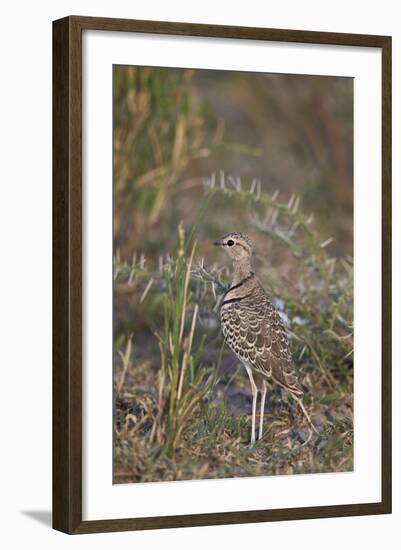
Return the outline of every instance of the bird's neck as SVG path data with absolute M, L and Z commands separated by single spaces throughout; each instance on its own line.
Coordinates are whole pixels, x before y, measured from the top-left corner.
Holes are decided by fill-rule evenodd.
M 245 259 L 241 260 L 233 261 L 233 273 L 232 286 L 236 285 L 246 278 L 251 276 L 252 272 L 252 268 L 251 263 L 249 259 Z

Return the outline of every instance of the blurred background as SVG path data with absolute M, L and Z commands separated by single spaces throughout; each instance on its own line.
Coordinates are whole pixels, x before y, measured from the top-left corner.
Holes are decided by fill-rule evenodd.
M 240 72 L 114 66 L 114 225 L 115 245 L 123 257 L 130 257 L 134 249 L 157 255 L 171 245 L 175 238 L 174 228 L 181 219 L 190 228 L 204 193 L 203 183 L 212 173 L 221 171 L 249 182 L 254 178 L 260 179 L 263 191 L 271 193 L 279 189 L 281 201 L 288 201 L 293 193 L 300 196 L 300 206 L 304 212 L 313 212 L 317 229 L 323 238 L 334 237 L 329 250 L 334 255 L 352 254 L 353 170 L 353 80 L 348 78 L 250 73 Z M 215 201 L 200 234 L 207 241 L 232 229 L 250 229 L 246 218 L 222 197 Z M 207 256 L 216 253 L 202 242 L 199 249 Z

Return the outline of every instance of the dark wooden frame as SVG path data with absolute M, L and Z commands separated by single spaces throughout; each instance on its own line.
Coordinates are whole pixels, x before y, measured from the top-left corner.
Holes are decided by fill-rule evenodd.
M 53 22 L 53 463 L 53 528 L 70 534 L 259 522 L 391 513 L 391 37 L 383 36 L 224 26 L 71 16 Z M 81 147 L 81 79 L 82 31 L 87 29 L 112 31 L 276 41 L 381 48 L 382 54 L 382 324 L 382 501 L 363 504 L 341 505 L 157 517 L 82 521 L 82 386 L 81 382 L 82 368 L 82 276 Z

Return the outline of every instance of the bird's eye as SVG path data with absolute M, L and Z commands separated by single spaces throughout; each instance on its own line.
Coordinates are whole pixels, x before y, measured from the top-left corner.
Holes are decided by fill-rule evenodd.
M 232 241 L 231 239 L 227 241 L 227 245 L 229 246 L 233 246 L 235 244 L 233 240 Z

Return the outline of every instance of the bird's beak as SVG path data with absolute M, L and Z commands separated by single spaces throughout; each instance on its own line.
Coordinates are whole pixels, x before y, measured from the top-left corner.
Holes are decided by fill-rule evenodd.
M 221 246 L 222 242 L 219 240 L 215 241 L 213 244 L 216 246 Z

